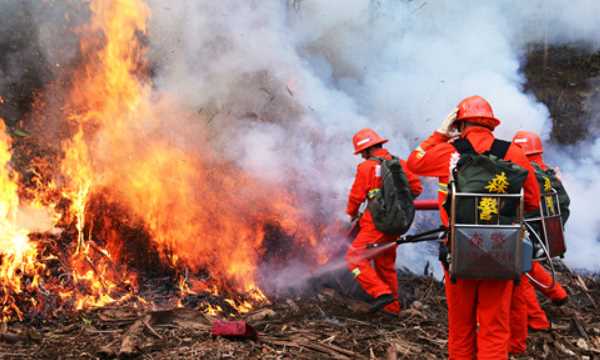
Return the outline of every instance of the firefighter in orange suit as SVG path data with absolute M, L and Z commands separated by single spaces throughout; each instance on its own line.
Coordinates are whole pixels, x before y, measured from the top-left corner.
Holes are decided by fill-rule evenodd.
M 551 299 L 554 304 L 559 306 L 564 304 L 568 299 L 568 295 L 565 289 L 556 281 L 552 287 L 548 287 L 552 284 L 552 276 L 540 263 L 534 262 L 529 273 L 534 279 L 547 287 L 536 287 L 542 294 Z M 513 142 L 521 147 L 530 161 L 540 166 L 543 170 L 547 170 L 548 166 L 543 162 L 543 147 L 541 139 L 538 134 L 527 131 L 518 131 L 513 138 Z M 528 323 L 528 327 L 535 330 L 546 330 L 550 328 L 550 323 L 545 313 L 542 309 L 535 294 L 535 290 L 531 283 L 527 283 L 524 291 L 527 305 Z
M 510 334 L 510 308 L 514 282 L 510 280 L 476 280 L 458 279 L 454 284 L 450 281 L 448 273 L 445 268 L 445 284 L 448 309 L 449 336 L 448 347 L 450 359 L 507 359 Z M 410 154 L 407 163 L 409 169 L 418 175 L 436 177 L 439 181 L 438 201 L 440 214 L 443 224 L 448 225 L 448 215 L 442 205 L 446 197 L 451 168 L 459 158 L 459 154 L 451 144 L 453 133 L 458 131 L 460 137 L 468 140 L 477 153 L 482 153 L 490 149 L 494 139 L 493 130 L 501 123 L 494 116 L 491 106 L 486 100 L 479 96 L 471 96 L 461 101 L 455 111 L 448 116 L 437 130 Z M 540 190 L 533 170 L 522 150 L 514 144 L 509 147 L 505 158 L 529 171 L 524 184 L 524 199 L 526 211 L 532 211 L 538 209 Z
M 552 287 L 548 288 L 552 283 L 552 276 L 545 268 L 536 261 L 532 263 L 532 268 L 528 275 L 547 287 L 540 287 L 529 281 L 524 291 L 527 305 L 527 324 L 530 329 L 537 330 L 548 330 L 551 326 L 546 314 L 541 307 L 538 301 L 535 291 L 536 288 L 544 295 L 552 300 L 553 304 L 560 306 L 564 304 L 568 301 L 568 295 L 565 289 L 556 281 Z
M 398 281 L 395 266 L 396 251 L 395 247 L 385 251 L 373 259 L 374 267 L 369 259 L 360 259 L 361 251 L 370 244 L 395 241 L 397 236 L 384 234 L 376 228 L 369 210 L 366 210 L 359 220 L 360 229 L 347 254 L 346 259 L 350 270 L 361 286 L 374 300 L 370 307 L 373 312 L 382 309 L 391 313 L 400 313 L 400 306 L 398 299 Z M 359 208 L 367 199 L 370 190 L 377 189 L 382 186 L 382 180 L 380 176 L 380 164 L 371 157 L 380 157 L 388 160 L 393 157 L 382 145 L 388 141 L 373 130 L 368 128 L 358 131 L 353 137 L 354 155 L 360 154 L 365 160 L 358 165 L 355 179 L 349 197 L 346 211 L 354 220 L 359 214 Z M 407 170 L 405 160 L 399 160 L 409 181 L 409 186 L 413 195 L 418 196 L 423 190 L 419 178 Z

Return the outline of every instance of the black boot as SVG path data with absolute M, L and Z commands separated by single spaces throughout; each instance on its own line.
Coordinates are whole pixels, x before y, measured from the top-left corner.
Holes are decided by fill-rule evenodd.
M 392 294 L 385 294 L 378 297 L 370 303 L 370 307 L 369 311 L 372 313 L 376 312 L 380 310 L 387 305 L 391 303 L 395 300 Z

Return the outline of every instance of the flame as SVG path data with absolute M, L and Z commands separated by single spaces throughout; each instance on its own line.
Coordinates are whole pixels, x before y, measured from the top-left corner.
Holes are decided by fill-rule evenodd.
M 179 275 L 176 285 L 181 298 L 202 294 L 223 295 L 230 307 L 241 313 L 249 312 L 255 303 L 269 302 L 257 283 L 257 271 L 271 227 L 302 250 L 310 249 L 319 264 L 328 258 L 319 243 L 319 231 L 310 224 L 309 218 L 298 206 L 299 198 L 280 186 L 254 177 L 242 170 L 235 162 L 226 159 L 213 147 L 211 130 L 201 116 L 166 95 L 152 92 L 143 44 L 151 11 L 142 0 L 92 0 L 90 23 L 76 30 L 80 36 L 81 64 L 73 73 L 66 103 L 61 107 L 71 135 L 62 142 L 62 157 L 59 168 L 60 176 L 53 180 L 42 180 L 44 174 L 36 174 L 32 189 L 24 191 L 35 206 L 44 207 L 61 226 L 76 235 L 61 240 L 67 255 L 56 253 L 55 259 L 66 260 L 71 282 L 53 279 L 43 286 L 77 310 L 133 300 L 144 306 L 150 303 L 137 295 L 138 274 L 127 266 L 123 253 L 129 247 L 127 235 L 117 231 L 93 203 L 100 197 L 104 204 L 117 204 L 122 211 L 117 220 L 143 232 L 148 239 L 147 252 L 156 251 L 162 265 L 175 270 Z M 0 172 L 0 246 L 2 257 L 0 276 L 3 281 L 2 317 L 23 316 L 12 296 L 33 287 L 40 287 L 46 264 L 53 254 L 39 262 L 40 248 L 28 238 L 33 229 L 17 226 L 14 217 L 19 205 L 17 177 L 10 172 Z M 191 143 L 181 132 L 190 130 L 170 129 L 173 118 L 190 119 L 195 137 Z M 7 167 L 10 156 L 10 139 L 3 131 L 0 137 L 0 166 Z M 222 306 L 206 304 L 206 314 L 216 315 L 223 311 Z M 48 171 L 51 165 L 40 160 L 32 167 L 38 172 Z M 31 306 L 37 306 L 34 297 L 30 297 Z M 61 205 L 63 199 L 69 200 L 67 206 Z M 59 207 L 63 218 L 55 214 Z M 60 200 L 52 200 L 57 192 Z M 139 258 L 148 255 L 136 253 Z
M 90 2 L 92 15 L 90 24 L 81 31 L 81 50 L 88 62 L 78 71 L 69 99 L 67 119 L 76 127 L 75 135 L 63 144 L 65 155 L 61 165 L 62 173 L 67 180 L 67 185 L 62 195 L 71 200 L 70 213 L 74 219 L 77 232 L 76 248 L 71 258 L 74 282 L 85 285 L 86 293 L 76 295 L 76 308 L 80 309 L 95 306 L 102 306 L 118 300 L 112 294 L 121 287 L 130 283 L 131 274 L 120 275 L 114 267 L 113 255 L 103 248 L 91 249 L 93 240 L 91 234 L 86 238 L 85 229 L 88 218 L 86 206 L 99 184 L 101 174 L 95 166 L 90 147 L 96 134 L 106 123 L 111 122 L 115 132 L 133 118 L 129 116 L 137 109 L 142 98 L 147 91 L 133 75 L 141 55 L 138 48 L 130 45 L 136 43 L 137 32 L 145 32 L 145 25 L 149 12 L 146 6 L 140 1 L 133 0 L 108 2 L 99 0 Z M 94 33 L 102 33 L 104 42 L 98 52 L 98 37 Z
M 30 229 L 19 225 L 20 200 L 18 194 L 17 176 L 8 165 L 11 158 L 11 141 L 6 132 L 4 122 L 0 117 L 0 253 L 1 257 L 0 272 L 0 281 L 2 289 L 2 297 L 0 301 L 2 322 L 6 322 L 14 316 L 22 320 L 22 312 L 17 305 L 14 297 L 25 291 L 33 291 L 39 287 L 40 275 L 44 269 L 44 264 L 37 260 L 38 254 L 37 247 L 29 239 Z M 31 304 L 36 306 L 35 299 L 31 298 Z
M 146 23 L 150 14 L 149 9 L 139 0 L 92 1 L 93 20 L 90 27 L 82 38 L 82 51 L 90 59 L 75 81 L 69 108 L 77 110 L 68 116 L 77 126 L 77 133 L 65 146 L 63 173 L 69 178 L 70 190 L 64 194 L 71 199 L 79 235 L 78 248 L 82 246 L 86 203 L 92 193 L 102 191 L 114 202 L 125 205 L 136 218 L 141 220 L 165 262 L 176 268 L 184 268 L 193 271 L 206 269 L 221 288 L 250 293 L 256 289 L 255 276 L 266 224 L 278 224 L 287 234 L 295 234 L 301 245 L 316 247 L 318 239 L 310 231 L 298 210 L 292 206 L 295 199 L 285 192 L 276 190 L 269 184 L 256 180 L 212 151 L 206 129 L 198 129 L 197 143 L 205 144 L 201 154 L 173 143 L 172 138 L 161 134 L 167 133 L 169 118 L 191 116 L 174 102 L 151 96 L 149 85 L 141 80 L 145 68 L 144 51 L 139 40 L 146 32 Z M 88 33 L 103 32 L 106 42 L 100 52 L 88 54 L 98 46 Z
M 239 303 L 238 303 L 232 299 L 225 299 L 225 302 L 231 306 L 232 308 L 236 309 L 237 312 L 243 314 L 248 312 L 252 310 L 253 308 L 252 304 L 251 303 L 247 301 L 243 301 Z
M 209 316 L 216 317 L 220 315 L 223 311 L 222 307 L 218 305 L 212 306 L 214 305 L 208 304 L 207 303 L 204 313 Z

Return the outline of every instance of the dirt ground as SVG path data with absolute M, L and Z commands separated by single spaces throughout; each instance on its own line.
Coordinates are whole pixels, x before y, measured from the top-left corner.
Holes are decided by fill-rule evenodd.
M 400 278 L 401 287 L 412 291 L 417 299 L 397 317 L 383 314 L 368 315 L 366 303 L 340 296 L 334 289 L 322 288 L 315 296 L 305 297 L 281 298 L 263 306 L 248 314 L 211 317 L 196 309 L 182 308 L 160 311 L 140 311 L 128 306 L 113 306 L 82 313 L 34 327 L 23 324 L 12 324 L 0 337 L 0 359 L 47 359 L 51 358 L 72 359 L 136 358 L 145 359 L 221 359 L 226 358 L 249 359 L 439 359 L 447 356 L 447 314 L 442 284 L 432 278 L 403 274 Z M 552 331 L 530 333 L 527 354 L 517 359 L 561 359 L 565 358 L 590 359 L 600 358 L 600 313 L 597 306 L 600 301 L 600 282 L 598 278 L 575 275 L 563 271 L 559 278 L 570 294 L 570 302 L 562 307 L 553 306 L 546 300 L 541 301 L 553 325 Z M 231 339 L 211 336 L 211 323 L 218 318 L 231 320 L 244 319 L 259 333 L 256 339 Z

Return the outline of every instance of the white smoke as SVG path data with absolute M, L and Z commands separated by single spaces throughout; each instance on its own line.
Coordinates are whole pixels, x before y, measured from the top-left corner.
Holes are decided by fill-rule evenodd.
M 352 158 L 349 140 L 357 126 L 365 127 L 370 122 L 361 113 L 354 99 L 318 76 L 328 76 L 316 72 L 308 61 L 298 53 L 288 21 L 288 6 L 283 2 L 240 2 L 239 1 L 204 2 L 184 1 L 166 9 L 153 5 L 153 21 L 150 35 L 151 41 L 157 37 L 169 40 L 156 44 L 155 55 L 160 67 L 157 84 L 161 91 L 181 94 L 189 105 L 213 113 L 211 124 L 227 155 L 237 158 L 240 164 L 254 173 L 273 176 L 277 179 L 291 170 L 300 171 L 308 188 L 319 189 L 333 188 L 339 193 L 348 187 L 347 180 L 354 170 L 348 165 Z M 328 174 L 344 174 L 333 178 Z M 328 153 L 333 150 L 339 153 Z
M 256 174 L 284 182 L 287 174 L 299 175 L 307 189 L 317 189 L 327 196 L 328 211 L 341 217 L 357 158 L 352 155 L 350 136 L 361 127 L 371 126 L 390 139 L 389 149 L 405 158 L 411 148 L 435 129 L 446 114 L 465 96 L 480 94 L 491 102 L 497 115 L 503 122 L 496 133 L 509 140 L 517 129 L 538 131 L 547 139 L 551 130 L 548 110 L 531 95 L 523 92 L 524 76 L 520 70 L 528 45 L 534 43 L 562 44 L 575 42 L 595 50 L 600 46 L 599 29 L 600 3 L 593 0 L 572 2 L 568 5 L 559 0 L 481 2 L 476 0 L 446 1 L 335 0 L 245 1 L 224 0 L 217 2 L 180 1 L 166 6 L 163 1 L 153 0 L 150 39 L 153 46 L 153 58 L 159 64 L 157 90 L 176 94 L 190 107 L 212 114 L 211 124 L 226 156 L 236 158 L 242 166 Z M 560 149 L 552 159 L 560 162 L 567 187 L 573 199 L 572 218 L 568 227 L 569 247 L 567 261 L 574 266 L 598 270 L 595 254 L 587 249 L 597 247 L 599 216 L 583 210 L 598 169 L 599 148 L 597 144 L 587 160 L 577 160 Z M 399 256 L 399 262 L 405 265 L 403 258 L 417 259 L 421 246 Z M 419 261 L 410 261 L 419 269 Z
M 597 255 L 600 250 L 600 216 L 595 208 L 600 196 L 600 184 L 597 180 L 600 176 L 600 141 L 596 139 L 566 150 L 554 147 L 549 149 L 550 154 L 548 154 L 552 164 L 559 165 L 559 173 L 571 200 L 570 208 L 571 214 L 569 219 L 565 226 L 567 237 L 567 249 L 566 260 L 569 265 L 578 269 L 584 269 L 596 272 L 600 270 L 600 264 Z

